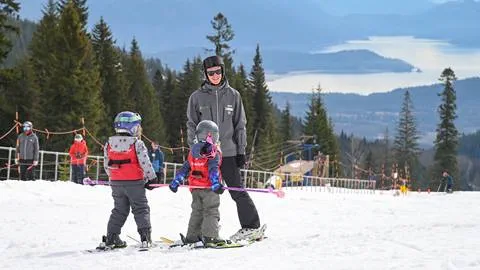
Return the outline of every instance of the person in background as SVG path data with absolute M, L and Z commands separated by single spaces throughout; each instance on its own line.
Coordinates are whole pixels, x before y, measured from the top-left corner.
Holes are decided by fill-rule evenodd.
M 16 153 L 15 164 L 19 165 L 20 169 L 20 180 L 26 181 L 27 180 L 35 180 L 35 168 L 38 164 L 39 154 L 39 143 L 37 135 L 33 131 L 33 125 L 31 121 L 27 121 L 22 124 L 23 132 L 19 134 L 16 144 Z
M 450 193 L 454 192 L 453 191 L 453 177 L 449 174 L 447 170 L 444 170 L 442 174 L 443 177 L 442 182 L 447 185 L 445 187 L 445 192 Z
M 151 163 L 152 161 L 152 165 L 157 176 L 159 182 L 163 179 L 164 169 L 164 155 L 160 148 L 159 144 L 156 142 L 152 142 L 151 146 L 153 150 L 149 152 L 150 158 Z
M 79 184 L 83 184 L 83 180 L 85 177 L 85 168 L 88 155 L 88 148 L 86 143 L 81 134 L 75 134 L 74 141 L 70 148 L 69 153 L 71 161 L 72 175 L 72 182 Z

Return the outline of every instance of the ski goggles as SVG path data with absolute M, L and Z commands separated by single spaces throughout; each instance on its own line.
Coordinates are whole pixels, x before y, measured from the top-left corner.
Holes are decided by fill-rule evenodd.
M 219 75 L 223 74 L 222 73 L 222 69 L 220 67 L 220 69 L 208 71 L 206 72 L 208 76 L 212 76 L 216 74 Z

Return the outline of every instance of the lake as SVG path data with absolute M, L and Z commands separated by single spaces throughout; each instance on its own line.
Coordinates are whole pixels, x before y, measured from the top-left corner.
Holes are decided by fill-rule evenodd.
M 480 76 L 480 48 L 475 50 L 458 48 L 444 41 L 414 38 L 409 36 L 399 36 L 387 37 L 371 37 L 366 40 L 354 40 L 338 45 L 321 49 L 315 52 L 334 52 L 345 50 L 367 49 L 385 57 L 402 59 L 418 68 L 423 72 L 399 73 L 353 74 L 324 74 L 318 73 L 300 74 L 296 73 L 283 75 L 267 74 L 267 84 L 271 91 L 282 92 L 310 92 L 320 84 L 324 92 L 333 92 L 366 94 L 389 91 L 396 88 L 432 84 L 437 83 L 443 69 L 449 67 L 453 69 L 458 79 Z

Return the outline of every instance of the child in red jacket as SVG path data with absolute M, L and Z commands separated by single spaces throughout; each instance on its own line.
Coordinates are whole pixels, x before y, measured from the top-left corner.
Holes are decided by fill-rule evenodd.
M 175 178 L 169 186 L 172 192 L 177 192 L 177 189 L 187 176 L 192 196 L 192 210 L 185 239 L 182 239 L 184 244 L 194 243 L 198 241 L 202 241 L 207 245 L 218 245 L 226 242 L 219 238 L 219 228 L 218 224 L 220 217 L 219 209 L 220 203 L 220 199 L 219 194 L 223 193 L 223 186 L 221 183 L 220 167 L 222 158 L 220 150 L 218 149 L 219 135 L 218 127 L 213 121 L 205 120 L 200 122 L 196 128 L 196 142 L 191 148 L 188 159 L 177 173 Z
M 74 143 L 70 146 L 69 154 L 71 159 L 72 175 L 72 182 L 79 184 L 83 184 L 83 180 L 85 177 L 85 168 L 86 162 L 88 155 L 88 148 L 86 143 L 81 134 L 76 134 L 74 138 Z

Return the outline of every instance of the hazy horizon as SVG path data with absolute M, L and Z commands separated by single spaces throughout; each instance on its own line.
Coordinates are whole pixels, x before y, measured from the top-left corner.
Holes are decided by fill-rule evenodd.
M 320 84 L 324 92 L 351 93 L 366 95 L 373 93 L 388 92 L 397 88 L 436 84 L 443 69 L 449 67 L 453 69 L 458 79 L 461 79 L 480 76 L 480 49 L 463 49 L 452 45 L 444 41 L 411 37 L 412 36 L 385 36 L 383 37 L 371 37 L 365 40 L 352 40 L 345 43 L 318 50 L 315 52 L 336 52 L 342 50 L 368 49 L 385 57 L 403 59 L 423 72 L 397 73 L 351 74 L 323 74 L 319 73 L 301 74 L 296 73 L 283 75 L 267 74 L 267 84 L 270 90 L 276 92 L 309 93 Z

